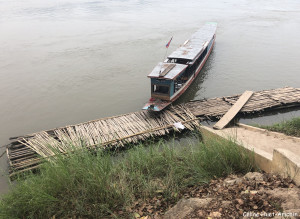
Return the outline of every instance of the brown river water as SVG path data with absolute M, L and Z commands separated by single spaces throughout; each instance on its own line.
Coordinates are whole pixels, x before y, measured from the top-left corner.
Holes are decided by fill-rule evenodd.
M 0 0 L 0 145 L 7 144 L 10 137 L 77 123 L 113 115 L 139 110 L 150 97 L 150 83 L 147 75 L 164 56 L 166 43 L 173 37 L 168 53 L 174 50 L 207 21 L 213 21 L 218 23 L 216 43 L 212 53 L 197 79 L 179 101 L 182 102 L 195 99 L 237 94 L 247 90 L 261 90 L 287 86 L 300 87 L 300 0 L 271 0 L 267 1 L 255 0 L 212 0 L 208 1 L 194 0 L 189 1 L 175 0 L 153 0 L 149 1 L 141 0 L 56 0 L 52 1 L 30 0 Z M 4 155 L 0 161 L 0 193 L 6 192 L 9 187 L 5 176 L 7 169 L 7 161 Z M 260 119 L 266 123 L 300 115 L 300 110 Z M 5 148 L 0 148 L 1 154 Z

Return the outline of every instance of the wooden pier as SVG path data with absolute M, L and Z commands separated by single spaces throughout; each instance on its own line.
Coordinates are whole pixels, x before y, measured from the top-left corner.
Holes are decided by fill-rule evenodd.
M 35 133 L 28 135 L 11 138 L 12 142 L 7 148 L 7 153 L 10 169 L 10 177 L 18 173 L 38 168 L 42 160 L 41 158 L 55 159 L 55 153 L 66 153 L 71 150 L 78 149 L 83 147 L 104 149 L 103 148 L 123 147 L 129 143 L 136 143 L 153 137 L 157 137 L 166 135 L 171 131 L 180 131 L 180 126 L 184 125 L 186 129 L 192 130 L 197 129 L 200 125 L 199 121 L 208 120 L 216 120 L 222 117 L 235 103 L 239 99 L 240 95 L 192 101 L 184 104 L 171 107 L 163 112 L 154 114 L 147 111 L 141 111 L 100 119 L 78 124 Z M 285 88 L 254 92 L 247 103 L 241 109 L 239 113 L 243 115 L 266 112 L 272 110 L 276 110 L 293 107 L 300 107 L 300 88 L 285 87 Z

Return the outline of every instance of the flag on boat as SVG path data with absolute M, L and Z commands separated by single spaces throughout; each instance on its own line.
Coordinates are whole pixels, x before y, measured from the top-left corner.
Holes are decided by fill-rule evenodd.
M 171 42 L 173 37 L 171 37 L 170 41 L 166 44 L 166 48 L 168 48 Z

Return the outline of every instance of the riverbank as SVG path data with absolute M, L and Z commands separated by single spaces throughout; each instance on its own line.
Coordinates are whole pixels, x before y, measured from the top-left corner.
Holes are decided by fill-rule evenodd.
M 196 204 L 208 199 L 208 204 L 201 207 L 192 207 L 188 213 L 189 217 L 226 217 L 232 215 L 239 217 L 248 212 L 250 214 L 254 213 L 269 212 L 277 214 L 286 210 L 292 210 L 288 213 L 300 213 L 298 204 L 295 212 L 292 208 L 284 208 L 284 200 L 276 195 L 295 191 L 300 194 L 299 189 L 290 179 L 271 174 L 261 175 L 259 180 L 242 177 L 242 175 L 257 169 L 253 161 L 257 158 L 257 147 L 253 153 L 247 149 L 236 144 L 236 138 L 213 137 L 214 129 L 206 133 L 209 128 L 202 127 L 201 135 L 196 134 L 196 140 L 192 142 L 187 142 L 175 145 L 175 141 L 168 144 L 162 139 L 158 142 L 147 142 L 126 150 L 110 151 L 89 151 L 85 149 L 70 153 L 66 156 L 58 155 L 54 162 L 45 162 L 41 167 L 38 174 L 27 174 L 20 178 L 17 183 L 8 194 L 1 197 L 0 206 L 0 217 L 5 218 L 19 218 L 24 216 L 29 218 L 56 217 L 125 218 L 156 218 L 167 217 L 173 206 L 182 208 L 182 203 Z M 240 128 L 226 128 L 224 132 L 234 133 L 241 140 L 238 130 L 242 127 L 252 129 L 258 129 L 240 124 Z M 270 191 L 274 190 L 279 191 L 284 190 L 284 192 L 271 195 Z M 257 133 L 261 139 L 265 135 L 264 131 Z M 197 200 L 187 201 L 191 198 L 197 198 Z M 290 139 L 283 139 L 285 143 Z
M 59 155 L 55 163 L 46 162 L 40 169 L 40 174 L 28 174 L 25 180 L 20 179 L 10 192 L 2 197 L 0 204 L 0 215 L 4 218 L 11 218 L 30 217 L 34 218 L 45 217 L 90 217 L 94 218 L 113 217 L 134 217 L 134 209 L 137 203 L 141 204 L 155 200 L 158 204 L 148 212 L 164 211 L 169 206 L 174 205 L 182 195 L 183 191 L 192 186 L 207 184 L 214 178 L 225 177 L 230 174 L 242 174 L 255 169 L 252 156 L 247 151 L 231 141 L 211 139 L 203 143 L 199 140 L 176 148 L 174 145 L 168 145 L 161 141 L 157 143 L 137 146 L 118 154 L 103 151 L 93 152 L 85 150 L 73 153 L 67 157 Z

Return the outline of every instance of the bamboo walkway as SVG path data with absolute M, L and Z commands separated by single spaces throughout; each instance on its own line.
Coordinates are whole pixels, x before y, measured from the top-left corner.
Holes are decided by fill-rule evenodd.
M 93 148 L 122 147 L 127 144 L 131 143 L 135 143 L 154 137 L 162 136 L 167 134 L 172 130 L 181 131 L 174 126 L 174 123 L 181 122 L 187 129 L 192 130 L 196 129 L 200 124 L 197 118 L 183 105 L 178 105 L 158 114 L 153 114 L 147 111 L 140 111 L 101 119 L 79 124 L 36 133 L 25 136 L 16 137 L 7 150 L 7 154 L 9 161 L 11 177 L 17 173 L 37 168 L 43 158 L 50 159 L 55 159 L 56 153 L 66 153 L 71 150 L 75 150 L 84 147 Z
M 50 159 L 54 159 L 56 153 L 66 153 L 71 150 L 75 150 L 84 147 L 101 149 L 123 147 L 129 143 L 136 143 L 153 137 L 157 137 L 166 135 L 171 131 L 181 131 L 173 125 L 180 122 L 189 130 L 197 129 L 200 125 L 199 121 L 208 119 L 213 120 L 217 119 L 223 116 L 239 98 L 239 95 L 215 98 L 193 101 L 187 103 L 171 107 L 158 114 L 153 114 L 146 111 L 141 111 L 100 119 L 78 124 L 35 133 L 28 135 L 11 138 L 12 142 L 7 148 L 7 152 L 10 168 L 10 177 L 18 173 L 34 169 L 38 167 L 42 160 L 41 158 Z M 255 92 L 241 110 L 239 114 L 250 114 L 279 109 L 300 106 L 300 88 L 287 87 L 278 89 Z

